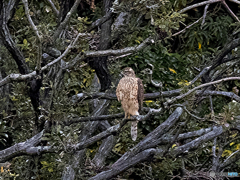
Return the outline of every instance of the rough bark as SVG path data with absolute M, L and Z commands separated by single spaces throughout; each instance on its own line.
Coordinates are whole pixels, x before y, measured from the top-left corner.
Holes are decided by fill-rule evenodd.
M 91 67 L 91 68 L 95 69 L 97 75 L 100 81 L 101 85 L 101 90 L 99 91 L 103 91 L 108 90 L 111 84 L 111 79 L 107 65 L 107 61 L 108 57 L 106 56 L 102 56 L 104 57 L 96 57 L 92 59 L 89 59 L 88 62 Z M 109 18 L 108 20 L 101 25 L 101 29 L 100 42 L 98 49 L 101 50 L 105 50 L 110 48 L 111 46 L 111 32 L 112 18 Z M 104 10 L 104 15 L 105 13 L 106 17 L 110 10 L 110 8 L 112 5 L 112 1 L 110 0 L 103 0 Z

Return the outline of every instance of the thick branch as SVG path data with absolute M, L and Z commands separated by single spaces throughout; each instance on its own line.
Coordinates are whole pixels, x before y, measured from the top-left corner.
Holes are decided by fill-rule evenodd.
M 236 0 L 228 0 L 235 3 L 236 3 L 240 5 L 240 1 Z
M 207 90 L 202 93 L 202 91 L 197 91 L 196 95 L 197 93 L 197 95 L 201 93 L 203 96 L 210 96 L 208 95 L 212 96 L 214 95 L 217 96 L 215 95 L 220 96 L 225 96 L 235 100 L 235 101 L 240 102 L 240 97 L 234 93 L 233 92 L 217 91 L 213 91 Z
M 225 131 L 227 131 L 222 128 L 222 126 L 218 126 L 220 127 L 214 127 L 212 131 L 203 135 L 203 136 L 197 138 L 192 141 L 177 148 L 171 152 L 170 153 L 171 155 L 175 157 L 185 152 L 187 152 L 191 150 L 193 150 L 197 148 L 199 148 L 199 146 L 203 143 L 208 141 L 214 138 L 219 136 L 220 135 Z
M 27 140 L 24 142 L 18 143 L 4 150 L 0 151 L 0 162 L 4 162 L 14 157 L 22 155 L 30 155 L 32 154 L 34 150 L 30 148 L 32 148 L 41 142 L 41 139 L 43 135 L 44 131 L 44 130 L 42 131 L 31 138 Z M 46 150 L 45 148 L 44 150 Z
M 109 169 L 111 170 L 105 171 L 104 171 L 89 179 L 90 180 L 101 180 L 110 179 L 120 173 L 134 165 L 142 161 L 144 161 L 148 159 L 154 155 L 155 155 L 156 151 L 156 150 L 152 148 L 153 149 L 148 149 L 141 152 L 135 156 L 125 161 L 121 164 L 119 164 L 119 166 Z

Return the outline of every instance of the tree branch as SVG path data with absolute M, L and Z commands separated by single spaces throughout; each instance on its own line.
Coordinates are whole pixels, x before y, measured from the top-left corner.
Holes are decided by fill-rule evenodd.
M 14 157 L 22 155 L 30 155 L 35 151 L 36 153 L 36 149 L 32 148 L 41 142 L 41 139 L 43 135 L 44 131 L 44 130 L 42 131 L 31 138 L 27 140 L 24 142 L 18 143 L 4 150 L 0 151 L 0 162 L 4 162 Z M 42 151 L 45 151 L 49 148 L 46 148 Z
M 0 81 L 0 87 L 4 85 L 13 81 L 23 81 L 31 78 L 35 76 L 36 75 L 36 71 L 34 71 L 30 73 L 25 75 L 17 74 L 11 74 L 6 77 Z M 62 58 L 66 56 L 71 48 L 73 48 L 77 41 L 80 36 L 82 36 L 82 33 L 79 33 L 75 40 L 71 43 L 70 44 L 61 56 L 60 56 L 56 59 L 46 65 L 40 69 L 42 70 L 40 71 L 43 71 L 47 69 L 49 67 L 60 61 Z
M 70 11 L 68 12 L 64 20 L 59 26 L 55 32 L 53 36 L 53 42 L 57 41 L 56 40 L 59 36 L 62 31 L 66 26 L 70 19 L 70 18 L 75 11 L 76 11 L 79 4 L 81 0 L 76 0 Z
M 226 3 L 225 0 L 222 1 L 222 2 L 225 7 L 232 17 L 238 21 L 239 23 L 240 21 L 238 18 L 232 11 Z
M 240 1 L 236 0 L 228 0 L 235 3 L 236 3 L 240 5 Z
M 59 12 L 56 7 L 52 1 L 53 0 L 47 0 L 50 5 L 52 8 L 57 18 L 59 16 Z
M 240 77 L 227 77 L 229 78 L 224 78 L 219 80 L 207 83 L 200 85 L 190 90 L 186 93 L 178 96 L 164 103 L 165 106 L 169 105 L 178 100 L 182 99 L 187 96 L 189 95 L 198 89 L 208 86 L 215 84 L 216 84 L 227 81 L 234 80 L 240 80 Z
M 199 22 L 203 17 L 200 18 L 196 21 L 186 27 L 182 30 L 172 35 L 172 36 L 176 36 L 184 32 L 195 24 Z
M 29 22 L 29 23 L 31 26 L 38 40 L 38 57 L 37 61 L 36 70 L 39 72 L 41 68 L 42 54 L 42 37 L 41 37 L 37 28 L 32 20 L 32 18 L 30 17 L 28 5 L 28 1 L 26 0 L 22 0 L 23 3 L 25 8 L 25 13 Z
M 201 25 L 201 29 L 202 28 L 205 22 L 205 19 L 207 14 L 207 10 L 209 6 L 209 4 L 207 4 L 204 9 L 204 13 L 203 18 Z
M 185 8 L 179 11 L 178 13 L 183 13 L 189 10 L 203 5 L 210 4 L 218 2 L 221 2 L 223 0 L 209 0 L 207 1 L 206 1 L 192 5 Z
M 102 18 L 96 20 L 96 21 L 91 24 L 91 26 L 86 30 L 89 32 L 93 30 L 95 28 L 99 26 L 104 23 L 111 18 L 113 14 L 112 11 L 107 12 Z

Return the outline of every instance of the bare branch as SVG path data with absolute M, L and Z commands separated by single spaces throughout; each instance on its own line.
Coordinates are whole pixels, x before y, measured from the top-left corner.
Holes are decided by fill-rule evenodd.
M 238 18 L 232 11 L 226 3 L 225 0 L 222 1 L 222 2 L 225 7 L 233 18 L 237 20 L 239 22 L 240 22 Z
M 35 146 L 41 142 L 41 139 L 43 135 L 44 131 L 44 130 L 42 131 L 31 138 L 27 140 L 24 142 L 18 143 L 4 150 L 0 151 L 0 162 L 4 162 L 14 157 L 22 155 L 29 155 L 33 152 L 31 148 Z M 49 148 L 44 149 L 45 150 Z
M 59 26 L 55 32 L 53 36 L 53 39 L 54 43 L 55 41 L 59 36 L 62 31 L 66 26 L 70 19 L 70 18 L 75 11 L 76 11 L 79 4 L 81 0 L 76 0 L 70 11 L 68 12 L 64 20 Z
M 47 0 L 50 5 L 52 8 L 57 18 L 59 16 L 59 12 L 56 7 L 52 1 L 53 0 Z
M 232 157 L 227 159 L 221 164 L 220 163 L 220 168 L 221 170 L 230 165 L 234 162 L 237 162 L 239 160 L 240 156 L 240 151 L 238 150 L 234 152 L 234 156 L 230 156 Z
M 185 8 L 179 11 L 179 13 L 183 13 L 191 9 L 201 6 L 208 4 L 217 3 L 215 2 L 220 2 L 223 0 L 210 0 L 206 1 L 192 5 Z
M 85 54 L 86 57 L 90 57 L 105 56 L 110 56 L 112 55 L 117 56 L 126 54 L 131 53 L 137 52 L 141 50 L 147 46 L 148 45 L 152 43 L 154 43 L 154 42 L 153 38 L 150 37 L 146 39 L 140 44 L 132 47 L 127 47 L 123 49 L 115 50 L 110 50 L 94 51 L 87 51 Z
M 204 90 L 203 94 L 202 91 L 197 91 L 196 95 L 197 94 L 198 96 L 199 92 L 200 94 L 201 92 L 203 96 L 212 96 L 214 95 L 217 96 L 215 95 L 220 96 L 225 96 L 235 100 L 235 101 L 240 102 L 240 97 L 234 93 L 232 92 L 218 91 L 214 91 L 206 90 L 205 92 Z
M 34 71 L 30 73 L 25 75 L 17 74 L 11 74 L 6 77 L 0 81 L 0 87 L 4 85 L 13 81 L 23 81 L 27 79 L 29 79 L 35 76 L 36 75 L 36 71 Z M 70 44 L 61 56 L 59 56 L 59 57 L 48 64 L 41 68 L 41 71 L 46 70 L 46 69 L 59 61 L 68 54 L 69 50 L 74 47 L 74 46 L 78 39 L 82 34 L 83 33 L 79 33 L 77 37 L 76 38 L 73 43 L 70 43 Z
M 30 26 L 31 25 L 34 32 L 40 42 L 41 42 L 41 37 L 39 33 L 37 28 L 32 20 L 32 19 L 29 13 L 28 2 L 27 0 L 22 0 L 23 3 L 25 8 L 25 13 L 29 22 Z
M 207 66 L 209 67 L 205 67 L 191 82 L 190 80 L 190 85 L 188 86 L 191 86 L 193 84 L 200 78 L 210 70 L 211 66 Z
M 146 39 L 140 44 L 132 47 L 127 47 L 123 49 L 113 50 L 107 50 L 91 51 L 87 51 L 79 54 L 72 60 L 66 63 L 65 67 L 63 67 L 64 69 L 71 68 L 75 66 L 75 64 L 80 62 L 84 59 L 88 57 L 92 57 L 109 56 L 117 56 L 124 55 L 130 53 L 134 53 L 139 51 L 143 49 L 148 45 L 155 42 L 154 41 L 153 38 L 150 37 Z
M 207 83 L 200 85 L 190 90 L 186 93 L 176 97 L 164 103 L 165 106 L 169 105 L 176 101 L 181 99 L 189 95 L 195 91 L 201 88 L 215 84 L 216 84 L 227 81 L 234 80 L 240 80 L 240 77 L 227 77 L 229 78 L 224 78 L 219 80 Z
M 202 136 L 197 138 L 192 141 L 181 146 L 177 148 L 171 152 L 169 153 L 174 156 L 174 157 L 181 154 L 185 152 L 185 153 L 192 149 L 195 149 L 199 147 L 199 145 L 212 139 L 219 136 L 220 135 L 227 130 L 224 130 L 222 126 L 218 126 L 218 127 L 215 126 L 211 132 L 207 133 Z

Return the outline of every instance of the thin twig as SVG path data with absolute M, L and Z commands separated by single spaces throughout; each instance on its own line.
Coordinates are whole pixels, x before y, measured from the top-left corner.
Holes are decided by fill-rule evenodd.
M 234 19 L 236 19 L 239 23 L 240 21 L 238 18 L 232 11 L 226 3 L 225 0 L 222 1 L 222 2 L 225 7 Z
M 189 109 L 185 108 L 187 107 L 181 104 L 174 104 L 169 107 L 171 107 L 175 106 L 182 107 L 188 114 L 196 119 L 201 120 L 206 120 L 203 118 L 201 118 L 191 113 L 189 113 L 191 112 L 187 110 Z
M 39 72 L 41 68 L 42 52 L 42 37 L 41 37 L 37 28 L 32 20 L 32 19 L 29 13 L 28 2 L 27 0 L 22 0 L 23 3 L 25 8 L 25 13 L 30 24 L 34 32 L 37 37 L 38 41 L 38 55 L 36 69 Z
M 184 28 L 184 29 L 172 35 L 173 36 L 179 35 L 179 34 L 184 32 L 192 26 L 200 21 L 203 17 L 199 18 L 198 20 Z

